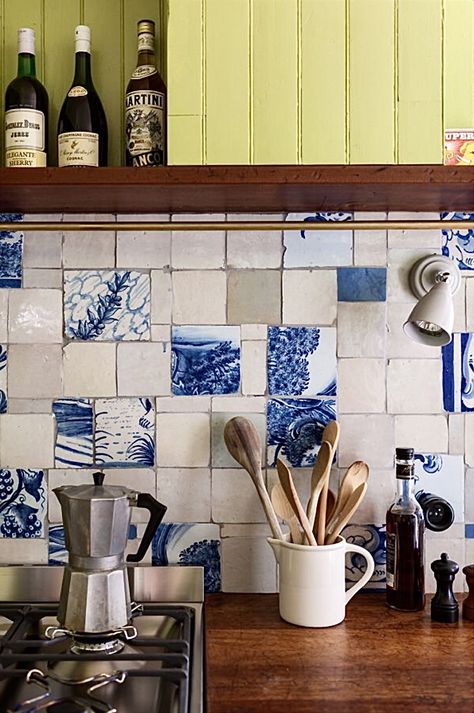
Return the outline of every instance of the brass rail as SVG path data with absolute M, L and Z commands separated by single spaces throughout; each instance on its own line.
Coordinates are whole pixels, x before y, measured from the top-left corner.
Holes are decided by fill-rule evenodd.
M 230 231 L 315 230 L 321 231 L 350 230 L 368 231 L 373 230 L 417 230 L 458 229 L 463 230 L 474 229 L 474 220 L 449 221 L 443 220 L 435 220 L 419 221 L 415 220 L 399 221 L 325 221 L 321 222 L 303 221 L 260 221 L 198 222 L 194 221 L 178 222 L 138 222 L 134 221 L 126 222 L 68 222 L 54 221 L 0 222 L 0 231 L 26 231 L 30 230 L 39 231 L 145 231 Z

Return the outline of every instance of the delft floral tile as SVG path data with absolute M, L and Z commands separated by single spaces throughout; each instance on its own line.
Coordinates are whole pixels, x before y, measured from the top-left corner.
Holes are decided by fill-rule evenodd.
M 324 222 L 349 222 L 353 220 L 353 213 L 341 212 L 317 212 L 310 215 L 303 213 L 291 213 L 287 215 L 287 221 L 304 221 L 308 223 L 308 230 L 284 230 L 284 267 L 340 266 L 339 265 L 352 265 L 352 233 L 351 229 L 334 231 L 328 230 L 317 230 L 317 226 L 312 224 Z
M 95 403 L 95 462 L 104 466 L 123 467 L 145 467 L 154 466 L 155 460 L 155 412 L 151 398 L 137 398 L 97 399 Z
M 7 351 L 6 346 L 0 344 L 0 414 L 7 413 Z
M 319 400 L 313 399 L 291 399 L 273 398 L 268 401 L 267 422 L 267 461 L 269 466 L 275 466 L 278 456 L 294 467 L 303 467 L 313 465 L 322 440 L 322 433 L 328 422 L 336 418 L 336 401 L 332 399 Z
M 376 268 L 349 267 L 337 269 L 337 278 L 338 302 L 386 301 L 386 291 L 387 272 L 386 268 Z
M 150 276 L 136 271 L 97 271 L 65 271 L 64 276 L 64 311 L 66 337 L 84 340 L 146 340 L 150 338 Z
M 415 475 L 417 479 L 415 488 L 417 493 L 421 491 L 434 494 L 448 501 L 454 509 L 455 515 L 454 522 L 464 522 L 464 481 L 465 475 L 463 455 L 433 454 L 416 454 L 415 456 Z
M 0 537 L 7 538 L 44 538 L 44 528 L 46 513 L 46 486 L 44 470 L 24 469 L 0 469 Z
M 206 592 L 218 592 L 221 588 L 221 570 L 219 526 L 214 524 L 176 524 L 166 523 L 159 526 L 152 542 L 152 564 L 161 566 L 172 564 L 200 566 L 204 567 L 204 584 Z
M 373 575 L 364 588 L 366 590 L 374 590 L 385 589 L 386 583 L 386 533 L 385 526 L 372 524 L 363 525 L 349 524 L 343 529 L 342 534 L 348 543 L 360 546 L 368 550 L 373 557 L 375 566 Z M 350 586 L 359 580 L 366 570 L 366 562 L 362 555 L 355 553 L 348 553 L 346 556 L 346 584 Z
M 442 236 L 443 240 L 442 249 L 442 254 L 450 258 L 456 262 L 460 270 L 462 270 L 466 276 L 474 274 L 474 230 L 468 228 L 464 230 L 458 229 L 452 230 L 447 228 L 442 230 Z M 442 220 L 451 221 L 474 220 L 474 214 L 461 212 L 442 212 L 440 216 Z
M 474 410 L 474 333 L 454 333 L 450 343 L 442 348 L 443 382 L 443 404 L 446 412 L 466 412 Z
M 310 396 L 325 395 L 336 395 L 336 329 L 331 327 L 268 327 L 268 355 L 267 359 L 268 375 L 268 392 L 273 395 Z
M 23 233 L 0 230 L 0 288 L 17 288 L 21 287 L 22 275 Z M 12 214 L 0 213 L 0 224 L 3 222 L 14 222 L 21 221 L 24 217 L 20 214 Z
M 216 327 L 200 326 L 173 327 L 172 334 L 172 394 L 179 395 L 227 394 L 238 392 L 240 383 L 240 328 L 236 326 L 220 326 Z
M 55 467 L 86 467 L 93 464 L 93 409 L 90 399 L 62 399 L 53 402 L 53 412 L 55 416 L 57 425 L 57 431 L 55 447 Z
M 60 525 L 49 525 L 49 538 L 48 545 L 49 553 L 48 564 L 54 566 L 62 566 L 68 563 L 68 552 L 65 545 L 64 527 L 61 523 Z M 133 540 L 137 538 L 137 529 L 135 525 L 130 525 L 128 539 Z

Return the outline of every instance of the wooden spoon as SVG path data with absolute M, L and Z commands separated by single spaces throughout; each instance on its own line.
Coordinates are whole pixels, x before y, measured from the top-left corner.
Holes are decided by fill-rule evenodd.
M 333 514 L 336 502 L 336 497 L 333 491 L 329 488 L 327 495 L 326 521 L 326 527 L 329 522 Z M 319 506 L 316 511 L 316 520 L 319 516 Z M 314 529 L 313 532 L 314 535 Z
M 292 542 L 298 544 L 302 544 L 303 540 L 302 534 L 298 524 L 298 519 L 294 512 L 292 507 L 287 498 L 280 482 L 279 482 L 274 485 L 270 495 L 272 504 L 277 515 L 288 524 L 290 529 Z
M 280 482 L 288 500 L 303 529 L 305 535 L 310 545 L 314 546 L 318 545 L 312 532 L 309 521 L 300 501 L 290 472 L 285 463 L 278 458 L 277 461 L 277 470 Z
M 367 489 L 367 482 L 363 482 L 351 493 L 344 506 L 339 512 L 337 516 L 332 518 L 331 526 L 328 530 L 326 537 L 325 544 L 329 545 L 334 543 L 342 530 L 349 521 L 351 517 L 359 505 L 365 494 Z
M 317 540 L 319 544 L 324 544 L 325 538 L 327 499 L 327 494 L 329 486 L 329 482 L 330 466 L 326 477 L 324 481 L 320 496 L 320 509 L 316 527 L 317 533 Z M 328 422 L 323 432 L 322 439 L 331 445 L 331 453 L 329 461 L 330 465 L 332 464 L 333 458 L 338 444 L 340 432 L 340 424 L 335 420 Z
M 266 489 L 261 467 L 261 444 L 259 435 L 254 425 L 250 420 L 240 416 L 230 419 L 226 424 L 224 430 L 224 438 L 228 451 L 234 458 L 250 475 L 255 485 L 274 538 L 283 540 L 283 534 L 268 494 Z
M 313 528 L 318 505 L 321 492 L 324 486 L 326 477 L 328 480 L 331 464 L 331 456 L 332 450 L 331 446 L 328 442 L 323 441 L 318 452 L 315 464 L 312 471 L 311 482 L 311 493 L 307 508 L 307 515 L 311 529 L 314 532 Z
M 339 513 L 345 506 L 348 499 L 356 488 L 363 483 L 367 481 L 369 474 L 369 467 L 364 461 L 355 461 L 348 468 L 341 482 L 335 507 L 332 515 L 326 527 L 326 535 L 332 528 L 333 520 L 338 517 Z

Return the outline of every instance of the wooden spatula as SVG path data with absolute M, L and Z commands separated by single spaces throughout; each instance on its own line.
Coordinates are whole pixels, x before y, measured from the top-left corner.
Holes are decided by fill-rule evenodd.
M 310 545 L 314 546 L 318 545 L 312 532 L 309 521 L 300 501 L 290 472 L 285 463 L 278 458 L 277 461 L 277 470 L 280 482 L 288 500 L 303 529 L 305 535 Z
M 365 482 L 357 487 L 348 498 L 343 508 L 339 512 L 336 518 L 333 519 L 331 526 L 326 536 L 325 544 L 329 545 L 333 544 L 359 505 L 363 498 L 367 489 L 367 483 Z
M 314 526 L 316 513 L 321 492 L 325 484 L 325 480 L 329 475 L 331 464 L 331 456 L 332 450 L 331 446 L 328 442 L 323 441 L 318 452 L 315 464 L 312 471 L 311 482 L 311 492 L 307 507 L 307 516 L 312 532 Z
M 280 482 L 279 482 L 274 485 L 271 491 L 270 497 L 276 513 L 280 518 L 288 524 L 290 530 L 292 542 L 296 544 L 302 544 L 303 540 L 302 533 L 300 529 L 298 519 L 292 507 L 287 498 Z
M 323 485 L 320 496 L 320 509 L 317 522 L 317 538 L 318 544 L 324 544 L 325 538 L 327 499 L 327 494 L 329 486 L 329 482 L 330 466 L 329 471 Z M 340 432 L 340 427 L 338 422 L 334 420 L 328 423 L 324 429 L 322 439 L 330 444 L 331 448 L 330 463 L 331 464 L 338 444 Z

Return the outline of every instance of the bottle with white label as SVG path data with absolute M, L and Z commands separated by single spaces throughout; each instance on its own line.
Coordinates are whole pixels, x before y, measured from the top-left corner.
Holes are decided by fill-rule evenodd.
M 35 64 L 35 32 L 29 28 L 19 28 L 18 33 L 18 71 L 17 76 L 7 87 L 5 98 L 5 167 L 45 167 L 47 163 L 48 110 L 48 96 L 46 90 L 36 77 Z
M 58 163 L 59 167 L 74 166 L 107 166 L 108 134 L 107 123 L 103 107 L 92 81 L 91 68 L 90 27 L 80 25 L 75 28 L 75 72 L 72 85 L 66 96 L 61 109 L 58 122 Z
M 166 86 L 157 69 L 154 46 L 155 24 L 150 20 L 140 20 L 138 24 L 138 58 L 136 68 L 132 74 L 126 90 L 125 120 L 126 130 L 126 165 L 138 167 L 157 167 L 167 165 L 167 131 Z

